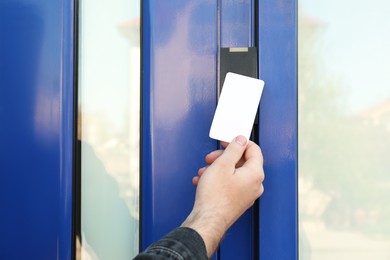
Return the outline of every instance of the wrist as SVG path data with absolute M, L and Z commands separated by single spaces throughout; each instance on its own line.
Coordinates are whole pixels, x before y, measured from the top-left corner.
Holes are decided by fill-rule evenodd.
M 206 247 L 207 255 L 210 258 L 213 254 L 219 245 L 227 229 L 227 225 L 222 217 L 218 215 L 217 211 L 212 209 L 208 211 L 203 210 L 201 211 L 194 209 L 183 223 L 181 226 L 190 228 L 196 231 L 202 238 Z

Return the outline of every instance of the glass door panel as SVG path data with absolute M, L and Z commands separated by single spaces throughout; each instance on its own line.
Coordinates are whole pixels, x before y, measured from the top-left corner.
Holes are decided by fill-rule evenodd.
M 378 0 L 372 1 L 300 0 L 299 6 L 299 171 L 300 259 L 324 260 L 329 259 L 349 259 L 360 260 L 367 259 L 386 260 L 390 259 L 390 164 L 390 38 L 389 1 Z
M 140 1 L 128 0 L 102 1 L 82 0 L 79 4 L 79 72 L 78 76 L 79 98 L 79 142 L 81 149 L 81 202 L 80 227 L 76 230 L 79 245 L 76 253 L 78 258 L 83 260 L 92 259 L 130 259 L 138 253 L 139 245 L 139 161 L 140 97 Z

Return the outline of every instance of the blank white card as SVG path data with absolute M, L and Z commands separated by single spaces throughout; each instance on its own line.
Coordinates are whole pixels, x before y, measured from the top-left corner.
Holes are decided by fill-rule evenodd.
M 214 139 L 227 142 L 231 142 L 236 136 L 241 135 L 245 136 L 249 140 L 258 107 L 264 86 L 264 81 L 257 79 L 229 72 L 226 76 L 220 96 L 210 131 L 209 136 Z

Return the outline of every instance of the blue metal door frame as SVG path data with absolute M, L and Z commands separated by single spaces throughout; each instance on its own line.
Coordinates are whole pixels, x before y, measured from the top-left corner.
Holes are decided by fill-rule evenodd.
M 264 184 L 265 192 L 260 199 L 260 223 L 259 227 L 260 237 L 259 241 L 260 253 L 260 259 L 274 259 L 281 260 L 298 259 L 298 236 L 297 173 L 297 49 L 297 0 L 259 0 L 258 10 L 259 26 L 259 74 L 266 84 L 260 106 L 260 122 L 259 127 L 260 143 L 265 159 L 264 169 L 266 176 Z
M 73 42 L 74 38 L 73 21 L 74 8 L 73 1 L 50 1 L 6 0 L 0 2 L 0 123 L 0 144 L 1 148 L 0 165 L 1 180 L 0 185 L 0 259 L 72 259 L 72 189 L 74 124 L 73 111 L 74 100 L 73 79 Z
M 216 102 L 216 49 L 217 31 L 215 15 L 217 8 L 215 1 L 176 1 L 143 1 L 143 47 L 142 60 L 143 64 L 142 87 L 142 177 L 142 247 L 144 248 L 161 237 L 180 224 L 191 210 L 195 191 L 191 181 L 198 168 L 204 163 L 203 156 L 217 147 L 217 142 L 208 138 L 208 130 L 212 119 L 213 107 L 208 104 Z

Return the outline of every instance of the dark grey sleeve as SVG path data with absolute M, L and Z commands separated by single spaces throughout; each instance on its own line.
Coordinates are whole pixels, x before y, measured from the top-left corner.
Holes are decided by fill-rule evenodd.
M 146 250 L 135 257 L 135 260 L 161 259 L 168 259 L 181 260 L 192 259 L 207 260 L 207 254 L 205 245 L 203 240 L 199 234 L 193 229 L 184 227 L 181 227 L 174 230 L 168 234 L 158 241 L 149 246 Z

